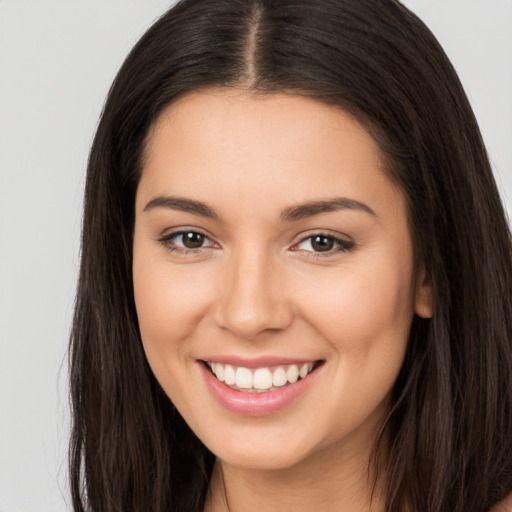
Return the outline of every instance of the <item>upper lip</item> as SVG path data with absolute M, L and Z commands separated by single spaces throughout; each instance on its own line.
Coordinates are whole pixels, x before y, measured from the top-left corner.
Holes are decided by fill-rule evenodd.
M 319 361 L 319 359 L 311 358 L 295 358 L 275 356 L 263 356 L 255 358 L 246 358 L 230 355 L 226 355 L 224 356 L 211 356 L 202 358 L 201 360 L 207 362 L 225 364 L 237 367 L 254 368 L 261 368 L 275 366 L 296 364 L 297 365 Z

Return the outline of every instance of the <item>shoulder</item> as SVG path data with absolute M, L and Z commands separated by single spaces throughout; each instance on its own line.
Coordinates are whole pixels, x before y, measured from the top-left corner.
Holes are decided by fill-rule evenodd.
M 507 498 L 492 508 L 489 512 L 512 512 L 512 492 Z

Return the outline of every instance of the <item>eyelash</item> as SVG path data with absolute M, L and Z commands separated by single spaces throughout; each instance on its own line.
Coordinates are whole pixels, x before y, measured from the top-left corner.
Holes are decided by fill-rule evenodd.
M 190 254 L 200 254 L 204 248 L 214 247 L 219 244 L 215 244 L 206 234 L 196 230 L 182 230 L 165 235 L 157 240 L 170 252 L 173 253 L 177 253 L 184 256 Z M 212 244 L 204 247 L 192 248 L 180 247 L 172 240 L 189 234 L 198 235 L 202 236 L 206 240 L 212 242 Z
M 182 230 L 165 235 L 157 240 L 170 252 L 185 256 L 189 254 L 201 254 L 203 250 L 212 247 L 220 247 L 211 238 L 204 233 L 196 230 Z M 308 253 L 307 257 L 319 259 L 320 258 L 326 258 L 340 252 L 351 252 L 355 247 L 355 243 L 325 232 L 317 232 L 305 236 L 292 246 L 291 250 L 297 252 L 302 250 L 296 247 L 309 241 L 310 246 L 315 237 L 326 239 L 335 246 L 326 251 L 317 251 L 309 250 L 303 252 Z M 183 235 L 200 235 L 206 240 L 210 241 L 211 245 L 194 248 L 179 247 L 173 240 Z
M 323 232 L 317 232 L 303 237 L 301 240 L 292 246 L 292 251 L 298 251 L 302 250 L 293 248 L 308 242 L 311 247 L 314 239 L 317 238 L 322 238 L 327 240 L 334 245 L 333 247 L 326 251 L 306 251 L 304 252 L 309 253 L 307 257 L 316 258 L 316 259 L 329 257 L 340 252 L 351 252 L 355 247 L 355 243 L 351 241 L 337 237 L 335 235 Z

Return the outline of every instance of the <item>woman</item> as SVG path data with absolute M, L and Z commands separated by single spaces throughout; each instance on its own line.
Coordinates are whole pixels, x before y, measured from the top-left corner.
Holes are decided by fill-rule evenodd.
M 71 347 L 73 419 L 71 482 L 75 510 L 214 511 L 231 510 L 490 511 L 512 492 L 512 253 L 510 233 L 476 122 L 452 66 L 427 27 L 395 0 L 280 0 L 183 0 L 153 25 L 133 49 L 112 86 L 90 155 L 84 216 L 82 260 Z

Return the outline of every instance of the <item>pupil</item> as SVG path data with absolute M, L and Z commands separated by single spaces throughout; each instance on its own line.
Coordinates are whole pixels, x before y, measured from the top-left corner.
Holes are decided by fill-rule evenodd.
M 311 242 L 313 249 L 318 252 L 325 252 L 331 250 L 334 246 L 334 241 L 331 237 L 319 236 L 315 236 Z
M 183 244 L 187 248 L 192 249 L 199 248 L 203 245 L 205 237 L 204 235 L 199 233 L 190 232 L 182 235 Z

